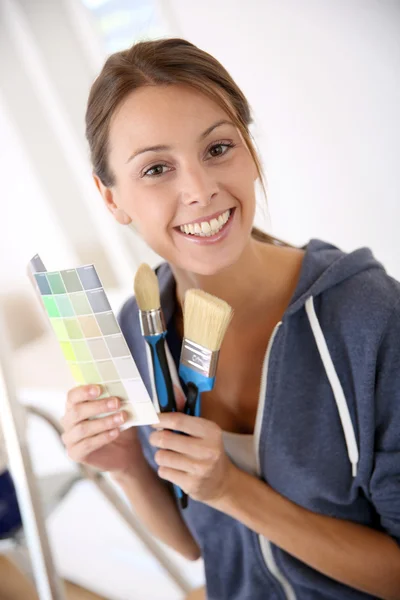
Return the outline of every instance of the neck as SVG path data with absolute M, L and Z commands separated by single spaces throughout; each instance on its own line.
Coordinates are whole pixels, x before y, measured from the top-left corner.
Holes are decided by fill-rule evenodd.
M 231 305 L 235 313 L 234 321 L 238 325 L 257 321 L 257 314 L 261 319 L 270 306 L 275 309 L 285 301 L 289 302 L 296 285 L 300 268 L 300 259 L 303 253 L 296 249 L 279 247 L 257 241 L 251 238 L 240 258 L 237 262 L 215 275 L 201 275 L 182 270 L 171 266 L 177 283 L 177 295 L 178 301 L 182 306 L 182 300 L 186 291 L 191 288 L 199 288 L 224 300 Z

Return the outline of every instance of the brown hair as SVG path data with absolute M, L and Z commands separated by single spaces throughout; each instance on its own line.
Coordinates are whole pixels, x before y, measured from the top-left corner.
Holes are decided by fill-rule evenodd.
M 249 126 L 252 121 L 250 108 L 247 99 L 226 70 L 215 58 L 184 39 L 170 38 L 136 43 L 129 49 L 112 54 L 105 63 L 102 70 L 92 86 L 89 96 L 86 114 L 86 135 L 89 145 L 94 172 L 106 187 L 111 187 L 115 182 L 108 161 L 108 139 L 110 123 L 115 112 L 129 93 L 141 87 L 149 85 L 161 85 L 184 84 L 206 95 L 218 104 L 229 116 L 240 132 L 253 159 L 265 194 L 263 171 L 249 131 Z M 285 243 L 253 227 L 253 237 L 261 241 L 286 245 Z

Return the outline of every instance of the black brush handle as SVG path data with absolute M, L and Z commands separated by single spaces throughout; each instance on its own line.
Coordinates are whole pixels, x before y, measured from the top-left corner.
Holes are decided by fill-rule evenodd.
M 195 412 L 197 399 L 198 395 L 198 389 L 196 385 L 190 382 L 189 382 L 187 386 L 187 392 L 186 401 L 184 409 L 185 414 L 191 416 L 195 416 Z M 180 498 L 181 506 L 184 510 L 188 505 L 188 495 L 182 491 L 182 497 Z M 184 433 L 181 435 L 189 435 Z
M 165 341 L 163 337 L 158 340 L 154 346 L 150 345 L 155 373 L 155 380 L 160 410 L 160 412 L 177 412 L 174 390 L 167 359 L 165 348 Z M 178 486 L 173 483 L 173 488 L 183 510 L 188 506 L 188 498 L 186 493 Z
M 165 341 L 162 336 L 154 345 L 150 345 L 153 354 L 152 358 L 155 372 L 155 380 L 159 405 L 161 412 L 176 412 L 177 410 L 174 391 L 165 350 Z
M 199 391 L 197 385 L 191 382 L 187 383 L 187 397 L 185 406 L 184 411 L 186 415 L 192 416 L 196 416 L 196 408 Z

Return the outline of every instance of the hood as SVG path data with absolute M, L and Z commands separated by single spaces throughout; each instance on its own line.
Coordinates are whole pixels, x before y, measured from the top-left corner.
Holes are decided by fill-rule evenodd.
M 383 265 L 376 260 L 369 248 L 361 248 L 349 253 L 346 253 L 333 245 L 317 239 L 313 239 L 304 247 L 305 255 L 296 290 L 286 313 L 288 315 L 295 313 L 304 306 L 310 297 L 315 297 L 358 273 L 371 269 L 383 269 Z

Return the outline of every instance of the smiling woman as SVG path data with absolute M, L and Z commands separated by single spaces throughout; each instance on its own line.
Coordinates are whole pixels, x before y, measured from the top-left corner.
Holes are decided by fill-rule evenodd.
M 247 168 L 247 179 L 250 183 L 252 200 L 247 210 L 254 210 L 254 179 L 258 177 L 263 180 L 262 169 L 249 132 L 251 116 L 247 100 L 225 69 L 212 57 L 186 41 L 169 39 L 158 42 L 150 42 L 134 45 L 131 49 L 112 55 L 105 64 L 102 77 L 96 80 L 90 94 L 86 119 L 88 140 L 98 187 L 104 192 L 104 188 L 117 188 L 117 177 L 121 188 L 123 176 L 129 174 L 131 181 L 130 191 L 125 187 L 126 194 L 131 194 L 150 185 L 155 186 L 154 192 L 160 197 L 160 182 L 147 180 L 167 176 L 170 185 L 171 173 L 175 172 L 175 184 L 185 193 L 179 174 L 188 172 L 182 156 L 182 134 L 193 142 L 192 156 L 202 152 L 204 164 L 208 164 L 208 171 L 215 172 L 221 165 L 226 176 L 232 179 L 232 175 L 243 184 L 242 171 Z M 115 216 L 125 225 L 134 215 L 131 210 L 140 210 L 139 199 L 127 212 L 114 211 Z M 253 228 L 253 237 L 285 245 L 281 241 Z M 195 223 L 185 216 L 176 227 Z M 118 197 L 117 208 L 122 209 L 127 198 Z M 150 212 L 149 192 L 146 196 L 146 210 Z M 234 207 L 221 207 L 220 214 Z M 208 201 L 216 190 L 208 190 Z M 175 140 L 175 155 L 171 154 L 174 149 L 170 141 Z M 103 194 L 109 206 L 110 195 Z M 164 117 L 168 109 L 168 128 Z M 147 111 L 148 118 L 146 123 L 143 110 Z M 127 164 L 130 170 L 120 170 Z M 147 242 L 145 231 L 140 230 Z M 122 133 L 125 143 L 122 148 Z M 223 181 L 214 184 L 223 186 Z M 205 234 L 210 233 L 205 225 Z M 112 77 L 117 71 L 119 77 Z M 119 143 L 113 144 L 114 137 Z M 199 169 L 192 174 L 196 177 Z M 180 156 L 176 152 L 180 147 Z
M 91 90 L 87 110 L 87 136 L 92 156 L 94 180 L 108 209 L 121 225 L 134 225 L 148 245 L 166 260 L 157 270 L 160 286 L 160 301 L 165 314 L 172 373 L 177 373 L 183 334 L 181 318 L 183 299 L 188 288 L 199 288 L 229 302 L 235 312 L 220 350 L 215 387 L 203 395 L 200 416 L 174 412 L 160 414 L 159 431 L 133 427 L 121 432 L 113 420 L 89 418 L 107 411 L 98 385 L 70 390 L 64 418 L 64 441 L 72 458 L 110 472 L 132 502 L 135 511 L 155 535 L 192 561 L 203 555 L 209 600 L 278 600 L 400 598 L 400 445 L 400 392 L 399 365 L 400 284 L 389 277 L 367 248 L 347 254 L 329 243 L 313 239 L 303 248 L 290 247 L 254 229 L 255 181 L 263 175 L 249 132 L 250 108 L 242 92 L 217 60 L 183 39 L 142 42 L 109 58 Z M 150 394 L 151 384 L 135 298 L 129 298 L 121 311 L 119 323 Z M 186 510 L 181 511 L 167 481 L 179 487 L 192 498 Z M 186 401 L 176 390 L 178 407 Z M 114 408 L 121 408 L 120 400 L 114 398 Z

